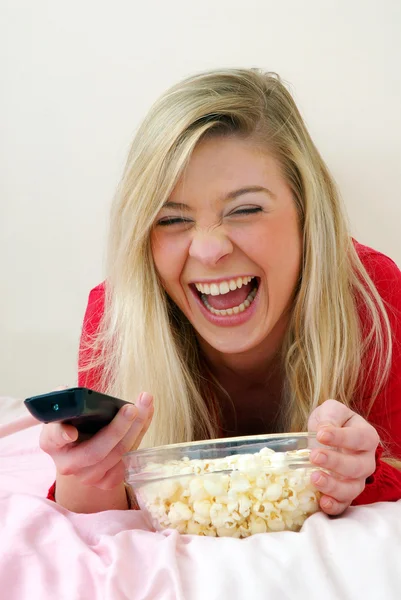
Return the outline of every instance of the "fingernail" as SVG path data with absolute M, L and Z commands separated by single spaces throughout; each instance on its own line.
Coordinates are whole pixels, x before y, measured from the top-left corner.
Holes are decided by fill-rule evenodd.
M 322 486 L 326 483 L 327 479 L 321 472 L 314 472 L 313 474 L 312 472 L 311 479 L 312 481 L 315 485 Z
M 325 464 L 327 460 L 327 455 L 322 452 L 319 452 L 314 459 L 313 462 L 321 465 Z
M 135 417 L 137 413 L 137 410 L 135 406 L 131 404 L 127 404 L 124 408 L 123 415 L 129 420 L 133 420 Z
M 151 405 L 152 401 L 152 396 L 146 392 L 142 394 L 140 400 L 140 404 L 144 407 L 148 407 Z
M 72 441 L 72 439 L 66 431 L 65 430 L 62 434 L 63 439 L 67 441 L 68 442 Z
M 331 500 L 327 498 L 327 499 L 322 500 L 322 506 L 326 509 L 331 509 L 333 505 L 333 504 L 332 500 Z
M 317 437 L 318 441 L 328 444 L 332 442 L 334 438 L 334 436 L 332 432 L 322 429 L 324 430 L 320 430 L 317 434 Z

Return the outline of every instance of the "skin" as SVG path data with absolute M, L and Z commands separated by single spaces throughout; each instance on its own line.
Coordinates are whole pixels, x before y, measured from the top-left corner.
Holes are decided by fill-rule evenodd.
M 151 237 L 153 256 L 157 270 L 168 294 L 190 321 L 198 335 L 201 345 L 212 364 L 227 367 L 235 372 L 253 373 L 259 366 L 259 377 L 266 371 L 266 358 L 271 358 L 278 349 L 287 326 L 293 292 L 299 277 L 302 245 L 297 213 L 290 189 L 281 175 L 278 163 L 252 142 L 233 138 L 212 138 L 201 142 L 195 150 L 186 170 L 170 197 L 168 205 L 159 212 Z M 240 326 L 226 328 L 213 325 L 203 317 L 188 284 L 205 280 L 228 279 L 246 274 L 260 277 L 258 312 L 255 318 Z M 231 199 L 230 195 L 243 188 L 258 187 L 263 190 L 243 193 Z M 239 211 L 252 210 L 259 212 L 244 214 Z M 171 218 L 179 222 L 164 225 Z M 171 203 L 179 206 L 169 208 Z
M 296 208 L 289 188 L 275 159 L 253 141 L 232 137 L 204 139 L 194 151 L 188 166 L 169 199 L 175 204 L 164 207 L 158 216 L 151 238 L 154 261 L 166 291 L 193 325 L 204 353 L 215 374 L 223 385 L 229 380 L 232 389 L 237 387 L 240 391 L 237 397 L 232 392 L 231 397 L 243 413 L 252 408 L 244 405 L 245 390 L 249 389 L 244 379 L 259 387 L 259 396 L 266 398 L 266 374 L 282 341 L 288 322 L 289 311 L 299 276 L 302 247 Z M 330 515 L 341 514 L 364 489 L 366 480 L 375 470 L 375 451 L 380 439 L 375 429 L 356 413 L 335 400 L 328 400 L 312 412 L 308 423 L 309 431 L 316 431 L 319 443 L 338 449 L 321 448 L 312 451 L 311 459 L 314 464 L 330 470 L 330 474 L 315 472 L 313 480 L 322 493 L 321 509 Z M 230 328 L 220 327 L 207 321 L 194 301 L 188 285 L 193 282 L 219 278 L 230 279 L 233 275 L 253 274 L 260 278 L 259 303 L 253 317 L 245 324 Z M 270 192 L 253 192 L 230 198 L 230 192 L 253 186 L 265 188 Z M 236 210 L 259 207 L 259 213 L 237 215 Z
M 44 425 L 40 436 L 40 447 L 53 458 L 56 468 L 56 502 L 73 512 L 92 513 L 107 510 L 129 509 L 124 483 L 124 466 L 122 458 L 125 453 L 138 448 L 141 441 L 150 424 L 153 414 L 153 399 L 150 394 L 142 393 L 138 398 L 136 404 L 122 407 L 111 423 L 88 440 L 77 444 L 78 432 L 74 426 L 56 423 Z
M 288 325 L 289 314 L 300 272 L 302 244 L 296 208 L 290 190 L 275 159 L 252 140 L 225 137 L 204 139 L 194 151 L 188 166 L 169 199 L 170 205 L 163 208 L 157 218 L 151 236 L 153 259 L 166 291 L 193 325 L 206 359 L 218 380 L 229 392 L 242 424 L 255 406 L 266 405 L 267 420 L 272 418 L 272 408 L 276 407 L 283 383 L 275 361 Z M 128 508 L 123 482 L 124 472 L 122 457 L 125 452 L 138 446 L 153 417 L 153 402 L 150 394 L 141 394 L 129 415 L 123 407 L 110 424 L 87 441 L 76 444 L 78 433 L 74 427 L 57 424 L 44 425 L 41 438 L 41 448 L 52 456 L 57 468 L 56 501 L 74 512 L 96 512 L 100 510 Z M 362 491 L 366 480 L 375 471 L 375 451 L 380 439 L 375 429 L 356 413 L 335 400 L 328 400 L 312 412 L 309 419 L 309 431 L 315 431 L 322 448 L 312 450 L 311 460 L 316 465 L 329 470 L 330 475 L 318 470 L 312 477 L 323 494 L 320 503 L 323 511 L 331 515 L 341 514 Z M 202 313 L 190 290 L 190 283 L 221 278 L 230 279 L 235 276 L 254 275 L 261 281 L 252 317 L 241 325 L 222 327 L 208 321 Z M 265 189 L 238 194 L 238 190 L 257 186 Z M 274 372 L 273 379 L 266 376 Z

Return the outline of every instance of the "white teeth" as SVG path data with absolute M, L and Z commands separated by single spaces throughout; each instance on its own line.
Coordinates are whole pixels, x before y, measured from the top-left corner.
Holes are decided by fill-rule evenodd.
M 250 292 L 248 296 L 245 301 L 238 306 L 226 309 L 220 310 L 214 309 L 209 303 L 207 299 L 207 294 L 202 294 L 201 298 L 204 304 L 209 311 L 215 315 L 222 316 L 236 314 L 243 312 L 250 306 L 254 299 L 257 293 L 257 289 L 256 288 Z
M 219 286 L 219 290 L 220 294 L 225 294 L 229 292 L 230 290 L 228 282 L 221 282 Z
M 215 296 L 229 293 L 229 291 L 233 291 L 240 288 L 244 285 L 246 285 L 254 279 L 251 275 L 246 277 L 238 277 L 236 280 L 232 279 L 224 281 L 218 284 L 214 283 L 209 284 L 195 283 L 196 289 L 202 294 L 211 295 Z

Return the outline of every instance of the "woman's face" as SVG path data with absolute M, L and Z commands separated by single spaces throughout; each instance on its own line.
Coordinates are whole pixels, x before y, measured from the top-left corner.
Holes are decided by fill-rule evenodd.
M 253 141 L 232 136 L 228 137 L 205 138 L 196 148 L 185 171 L 167 202 L 158 215 L 151 234 L 151 243 L 154 262 L 167 293 L 185 315 L 203 340 L 218 352 L 230 354 L 248 351 L 277 336 L 277 331 L 285 331 L 294 291 L 299 278 L 302 247 L 297 211 L 291 192 L 281 173 L 278 162 Z

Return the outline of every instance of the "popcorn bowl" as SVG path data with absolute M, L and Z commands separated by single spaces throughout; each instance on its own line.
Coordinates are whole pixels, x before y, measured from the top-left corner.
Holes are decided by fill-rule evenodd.
M 175 529 L 182 533 L 218 537 L 244 538 L 257 533 L 289 530 L 299 531 L 306 519 L 319 510 L 320 493 L 310 479 L 312 472 L 319 469 L 308 460 L 312 448 L 321 446 L 313 433 L 299 433 L 227 438 L 164 446 L 134 451 L 125 455 L 126 481 L 135 495 L 139 506 L 144 512 L 150 523 L 156 530 Z

